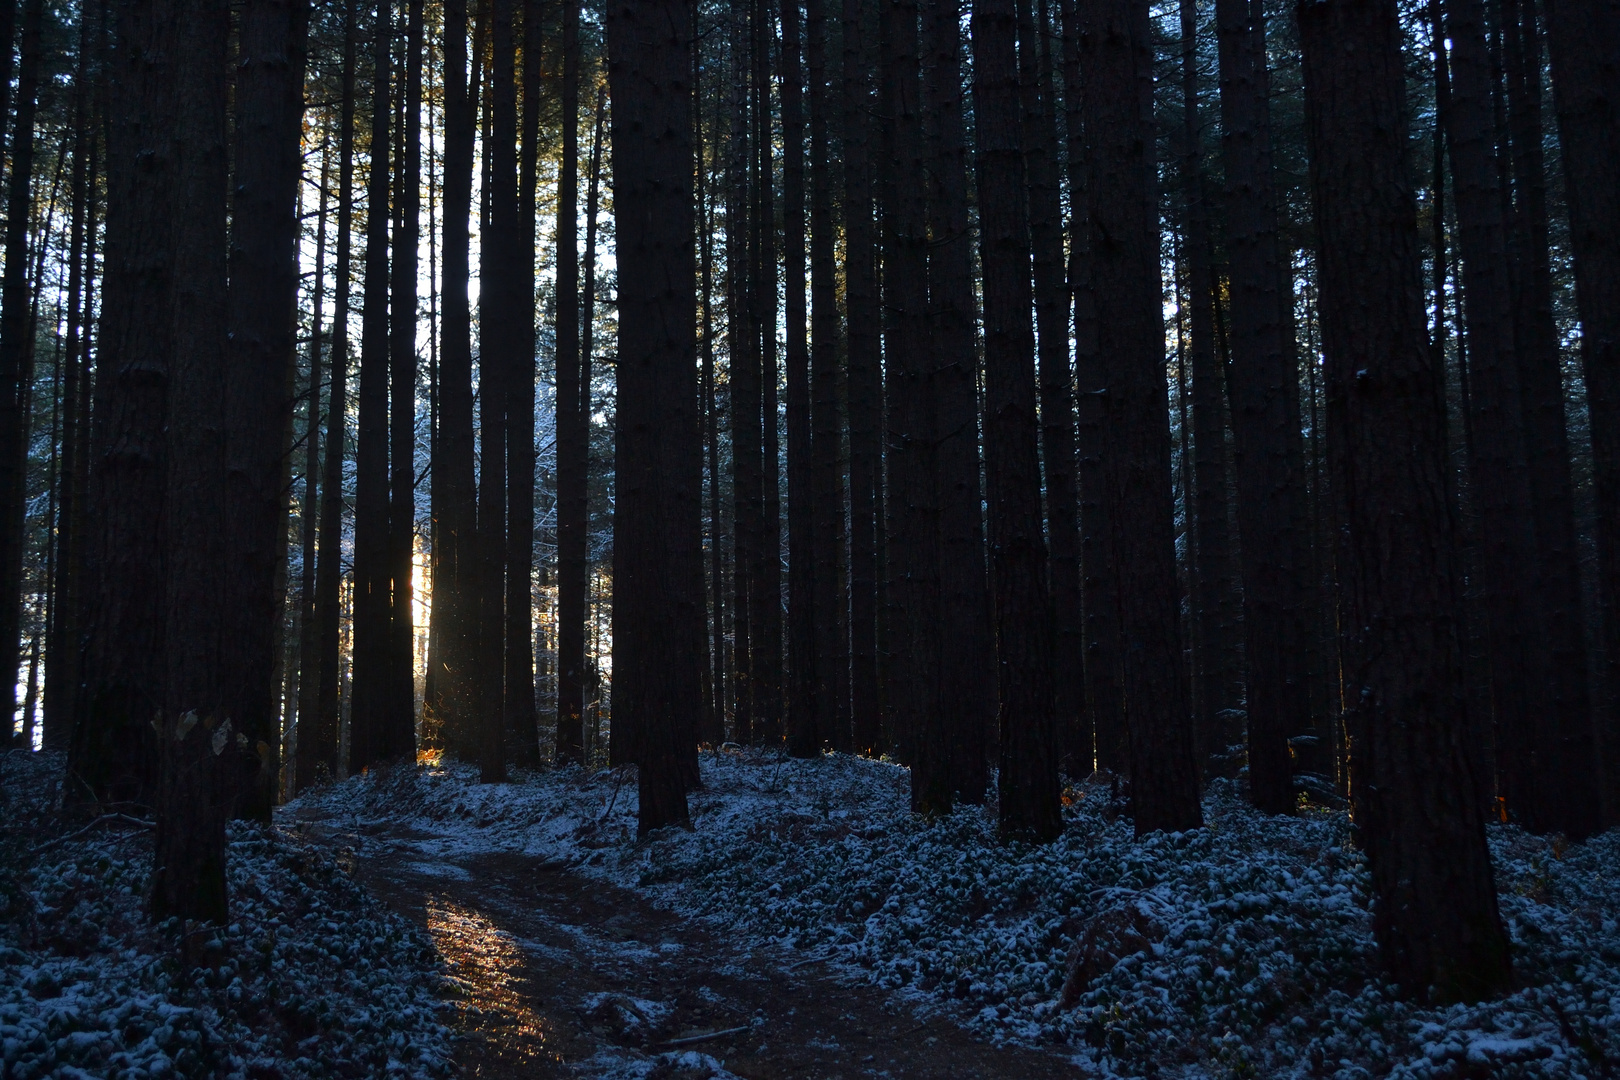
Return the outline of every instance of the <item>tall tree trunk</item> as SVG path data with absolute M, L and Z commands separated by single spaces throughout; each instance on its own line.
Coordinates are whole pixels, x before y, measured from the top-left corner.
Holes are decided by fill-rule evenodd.
M 1056 736 L 1055 752 L 1061 759 L 1071 745 L 1084 708 L 1078 508 L 1076 496 L 1073 379 L 1069 361 L 1069 308 L 1063 252 L 1061 197 L 1046 0 L 1021 0 L 1019 7 L 1019 70 L 1024 149 L 1029 188 L 1030 233 L 1038 341 L 1042 459 L 1044 466 L 1047 540 L 1050 548 L 1048 574 L 1053 625 L 1053 705 Z
M 760 349 L 761 470 L 759 515 L 751 601 L 754 606 L 751 658 L 754 671 L 753 741 L 772 746 L 782 738 L 783 662 L 779 437 L 778 433 L 777 302 L 774 143 L 771 106 L 773 22 L 769 0 L 754 0 L 754 96 L 753 126 L 755 255 L 751 261 L 751 281 L 756 334 Z
M 243 418 L 231 408 L 252 373 L 237 371 L 227 359 L 227 65 L 230 12 L 223 0 L 176 0 L 148 5 L 158 53 L 175 59 L 154 81 L 169 81 L 175 105 L 164 130 L 172 143 L 173 180 L 167 212 L 168 244 L 159 250 L 174 268 L 162 315 L 172 329 L 167 400 L 163 543 L 166 556 L 161 626 L 165 641 L 153 880 L 149 903 L 155 920 L 175 917 L 224 923 L 227 917 L 225 828 L 238 787 L 244 719 L 244 671 L 229 639 L 235 613 L 273 592 L 274 561 L 242 562 L 235 530 L 217 527 L 222 515 L 237 510 L 227 483 L 233 423 Z M 259 416 L 249 418 L 252 433 L 281 435 L 280 411 L 286 399 L 286 369 L 277 367 L 274 393 L 258 400 Z
M 1464 741 L 1463 688 L 1457 634 L 1452 518 L 1446 502 L 1444 414 L 1428 351 L 1414 200 L 1410 189 L 1400 28 L 1395 5 L 1328 0 L 1299 6 L 1312 191 L 1319 244 L 1320 307 L 1326 368 L 1332 489 L 1340 522 L 1339 566 L 1353 804 L 1373 878 L 1375 932 L 1384 964 L 1396 982 L 1445 1001 L 1478 999 L 1508 989 L 1511 974 L 1479 805 L 1475 802 Z
M 888 587 L 887 651 L 888 705 L 894 723 L 893 740 L 900 759 L 911 765 L 911 806 L 925 815 L 948 813 L 954 800 L 949 735 L 940 706 L 939 541 L 936 454 L 936 410 L 927 357 L 927 181 L 922 159 L 917 9 L 915 0 L 887 0 L 880 7 L 880 191 L 887 435 Z
M 30 312 L 33 301 L 29 287 L 28 233 L 35 140 L 34 128 L 41 55 L 42 0 L 24 0 L 16 120 L 11 148 L 12 170 L 8 195 L 3 290 L 0 294 L 0 501 L 4 522 L 0 530 L 0 672 L 14 673 L 19 669 L 28 447 L 26 398 L 29 391 Z M 4 741 L 12 739 L 9 719 L 17 714 L 15 674 L 2 679 L 7 688 L 0 692 L 0 703 L 8 720 Z M 10 37 L 0 47 L 9 59 Z
M 806 318 L 806 228 L 802 46 L 798 0 L 783 0 L 780 6 L 782 71 L 781 98 L 784 155 L 783 178 L 783 229 L 786 338 L 788 527 L 788 748 L 799 757 L 816 757 L 829 734 L 818 730 L 816 635 L 816 603 L 811 445 L 810 362 Z
M 881 498 L 881 423 L 883 394 L 880 362 L 879 317 L 872 205 L 869 118 L 872 108 L 867 42 L 861 0 L 842 0 L 842 41 L 845 286 L 847 329 L 850 515 L 849 540 L 851 699 L 854 750 L 865 755 L 880 752 L 883 742 L 878 674 L 878 509 Z
M 1503 6 L 1513 183 L 1517 197 L 1510 225 L 1511 248 L 1515 256 L 1514 322 L 1527 460 L 1537 547 L 1535 587 L 1550 654 L 1552 726 L 1540 738 L 1549 757 L 1542 780 L 1548 793 L 1542 807 L 1546 827 L 1578 839 L 1602 827 L 1601 766 L 1594 748 L 1586 646 L 1581 602 L 1573 490 L 1559 342 L 1553 312 L 1541 92 L 1543 61 L 1540 32 L 1533 0 L 1506 0 Z
M 355 0 L 344 0 L 339 133 L 339 176 L 333 318 L 331 341 L 331 373 L 320 523 L 315 588 L 315 619 L 318 626 L 319 673 L 316 724 L 308 739 L 300 732 L 298 772 L 301 784 L 316 783 L 344 775 L 344 762 L 340 753 L 343 706 L 343 666 L 341 655 L 343 469 L 347 442 L 350 292 L 352 273 L 352 233 L 354 154 L 356 42 Z
M 163 254 L 168 239 L 174 163 L 169 138 L 173 95 L 162 78 L 137 60 L 143 50 L 160 47 L 153 14 L 145 4 L 120 2 L 112 6 L 120 48 L 109 63 L 106 255 L 92 426 L 89 436 L 89 510 L 83 550 L 84 668 L 75 707 L 67 768 L 76 781 L 65 786 L 65 798 L 76 802 L 135 801 L 152 806 L 156 794 L 158 744 L 150 721 L 163 706 L 164 636 L 163 522 L 166 481 L 165 419 L 171 327 L 165 313 L 173 265 Z
M 1543 693 L 1550 660 L 1529 589 L 1536 558 L 1512 322 L 1512 296 L 1492 113 L 1491 73 L 1481 0 L 1447 0 L 1444 7 L 1451 48 L 1451 100 L 1444 116 L 1453 171 L 1466 309 L 1471 431 L 1470 490 L 1478 520 L 1480 574 L 1495 713 L 1498 785 L 1509 811 L 1534 831 L 1548 827 L 1544 807 L 1548 750 L 1541 740 L 1551 716 Z
M 1129 768 L 1122 682 L 1118 567 L 1106 480 L 1106 378 L 1103 372 L 1088 200 L 1089 166 L 1080 60 L 1082 31 L 1078 0 L 1061 0 L 1071 213 L 1069 287 L 1073 298 L 1076 363 L 1076 440 L 1080 512 L 1084 664 L 1089 731 L 1078 732 L 1071 756 L 1095 762 L 1095 768 L 1118 774 Z
M 297 685 L 295 755 L 289 792 L 309 785 L 316 762 L 301 751 L 304 733 L 314 734 L 318 724 L 318 639 L 315 612 L 316 536 L 320 462 L 320 402 L 321 398 L 325 263 L 331 158 L 329 127 L 322 137 L 315 272 L 311 289 L 312 313 L 309 347 L 309 375 L 305 437 L 306 456 L 304 490 L 300 506 L 301 525 L 301 576 L 299 594 Z
M 278 729 L 278 681 L 271 661 L 282 652 L 284 573 L 292 377 L 296 367 L 299 217 L 298 213 L 308 5 L 304 0 L 250 0 L 242 10 L 235 75 L 235 144 L 225 389 L 226 549 L 231 571 L 244 585 L 226 612 L 226 671 L 221 675 L 225 712 L 248 741 L 238 814 L 266 822 L 275 803 L 281 741 Z
M 1304 532 L 1303 471 L 1298 449 L 1297 377 L 1291 330 L 1292 290 L 1283 288 L 1290 270 L 1279 247 L 1277 208 L 1271 156 L 1270 89 L 1266 63 L 1265 12 L 1259 0 L 1217 0 L 1223 157 L 1226 182 L 1226 248 L 1230 262 L 1231 362 L 1227 370 L 1235 438 L 1239 528 L 1242 538 L 1249 783 L 1252 802 L 1265 813 L 1291 813 L 1294 802 L 1293 768 L 1288 741 L 1310 717 L 1304 582 L 1307 550 Z
M 988 784 L 988 754 L 997 704 L 994 639 L 992 634 L 980 478 L 976 326 L 973 239 L 968 217 L 967 150 L 962 101 L 960 5 L 954 0 L 929 0 L 923 6 L 924 156 L 928 184 L 928 261 L 930 368 L 935 414 L 939 549 L 940 687 L 937 699 L 950 748 L 950 787 L 963 802 L 982 803 Z
M 1051 613 L 1046 577 L 1046 545 L 1042 534 L 1034 328 L 1031 321 L 1031 262 L 1024 151 L 1021 141 L 1016 7 L 1012 0 L 980 0 L 972 14 L 977 161 L 985 312 L 985 452 L 994 589 L 1000 720 L 999 826 L 1001 834 L 1050 841 L 1062 831 L 1057 745 L 1053 713 Z
M 396 228 L 391 264 L 390 379 L 389 562 L 390 591 L 388 740 L 394 756 L 415 753 L 415 650 L 414 609 L 416 358 L 418 319 L 417 275 L 420 220 L 421 109 L 423 49 L 423 0 L 406 0 L 405 55 L 400 90 L 402 111 L 401 140 L 396 152 L 395 199 Z
M 588 585 L 587 546 L 588 393 L 580 378 L 577 228 L 579 49 L 579 5 L 577 0 L 563 0 L 562 157 L 558 181 L 556 251 L 556 336 L 558 535 L 558 762 L 581 760 L 584 698 L 586 596 Z
M 1237 593 L 1230 539 L 1225 384 L 1215 353 L 1216 298 L 1208 215 L 1208 193 L 1203 171 L 1202 122 L 1199 115 L 1195 0 L 1181 0 L 1180 11 L 1182 61 L 1183 141 L 1180 179 L 1183 187 L 1184 256 L 1187 274 L 1190 339 L 1187 358 L 1192 381 L 1194 476 L 1190 511 L 1195 537 L 1191 582 L 1192 604 L 1194 721 L 1199 762 L 1206 768 L 1234 742 L 1229 712 L 1239 704 L 1242 685 L 1235 610 Z
M 504 686 L 506 656 L 504 604 L 507 596 L 507 484 L 507 434 L 514 402 L 522 399 L 512 381 L 514 355 L 521 349 L 519 320 L 521 263 L 517 181 L 517 132 L 514 16 L 515 0 L 494 0 L 491 10 L 490 132 L 488 145 L 489 227 L 481 252 L 480 333 L 480 414 L 479 533 L 484 737 L 479 759 L 483 782 L 497 782 L 506 779 L 506 701 L 522 688 Z
M 688 822 L 679 745 L 695 727 L 700 701 L 697 660 L 702 620 L 690 594 L 693 567 L 701 566 L 698 452 L 693 228 L 690 7 L 676 0 L 614 1 L 607 12 L 609 75 L 614 103 L 612 130 L 619 266 L 620 345 L 615 458 L 614 639 L 615 725 L 628 720 L 634 731 L 640 795 L 638 833 Z
M 756 606 L 752 598 L 756 585 L 760 474 L 762 435 L 759 421 L 761 394 L 758 337 L 754 332 L 750 308 L 753 301 L 749 267 L 752 206 L 748 192 L 749 159 L 748 108 L 751 73 L 747 0 L 735 0 L 731 3 L 733 75 L 730 144 L 728 148 L 726 221 L 729 361 L 733 474 L 733 591 L 734 632 L 733 679 L 735 702 L 733 738 L 742 744 L 752 740 L 755 709 L 755 668 L 753 656 L 758 629 Z
M 371 131 L 359 386 L 355 509 L 353 650 L 348 771 L 354 773 L 391 759 L 401 748 L 389 745 L 391 668 L 390 638 L 389 447 L 389 380 L 388 241 L 390 194 L 390 49 L 393 0 L 379 0 L 373 34 L 374 46 Z
M 816 729 L 819 738 L 838 751 L 850 750 L 848 605 L 844 589 L 845 518 L 842 455 L 843 422 L 839 406 L 839 319 L 833 230 L 832 173 L 828 128 L 831 105 L 826 66 L 827 28 L 825 0 L 806 0 L 807 57 L 809 78 L 811 339 L 810 344 L 810 486 L 813 574 Z
M 709 196 L 712 159 L 706 149 L 701 75 L 704 65 L 700 37 L 695 37 L 693 60 L 694 137 L 697 162 L 698 237 L 700 249 L 701 352 L 704 430 L 709 480 L 708 502 L 710 551 L 711 673 L 709 703 L 705 716 L 707 726 L 701 740 L 717 747 L 725 740 L 726 690 L 729 681 L 724 623 L 725 599 L 722 536 L 720 463 L 718 429 L 718 401 L 716 389 L 713 306 L 713 223 Z M 597 139 L 600 143 L 600 115 Z
M 1601 757 L 1605 770 L 1604 825 L 1620 824 L 1620 173 L 1613 164 L 1620 159 L 1620 76 L 1613 59 L 1620 50 L 1620 15 L 1609 5 L 1568 0 L 1546 0 L 1549 52 L 1569 216 L 1582 354 L 1591 430 L 1599 560 L 1599 591 L 1606 665 L 1607 697 L 1600 712 Z
M 52 750 L 66 749 L 71 731 L 73 700 L 80 684 L 81 639 L 80 598 L 83 585 L 82 563 L 84 475 L 88 467 L 83 450 L 84 431 L 79 403 L 88 385 L 88 369 L 82 362 L 90 319 L 87 245 L 93 245 L 96 134 L 93 125 L 97 119 L 91 86 L 101 78 L 95 30 L 101 18 L 102 4 L 94 1 L 81 10 L 73 99 L 74 141 L 70 182 L 71 200 L 68 255 L 67 331 L 63 358 L 61 459 L 54 556 L 53 602 L 46 644 L 42 747 Z
M 1173 503 L 1159 275 L 1151 117 L 1151 45 L 1146 4 L 1138 0 L 1083 0 L 1082 48 L 1089 80 L 1083 102 L 1088 166 L 1089 253 L 1098 318 L 1098 354 L 1106 392 L 1105 425 L 1110 453 L 1104 468 L 1105 493 L 1115 550 L 1131 557 L 1117 559 L 1123 699 L 1128 717 L 1133 811 L 1137 833 L 1191 828 L 1201 824 L 1197 768 L 1180 637 L 1179 594 L 1174 547 Z
M 538 717 L 535 698 L 533 611 L 534 550 L 536 330 L 535 271 L 540 59 L 539 0 L 521 0 L 523 32 L 523 112 L 513 259 L 513 345 L 510 357 L 507 444 L 508 474 L 508 526 L 506 618 L 506 723 L 517 764 L 532 768 L 540 764 Z

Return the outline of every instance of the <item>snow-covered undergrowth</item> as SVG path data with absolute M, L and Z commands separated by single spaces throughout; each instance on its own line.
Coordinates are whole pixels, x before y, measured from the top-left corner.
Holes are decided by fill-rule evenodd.
M 1620 1077 L 1620 832 L 1566 848 L 1506 826 L 1491 829 L 1502 911 L 1512 936 L 1519 989 L 1508 998 L 1472 1007 L 1428 1008 L 1409 1004 L 1378 976 L 1368 908 L 1368 877 L 1345 815 L 1321 811 L 1278 820 L 1251 812 L 1229 784 L 1217 783 L 1205 800 L 1206 829 L 1138 839 L 1102 784 L 1068 789 L 1065 835 L 1046 847 L 997 843 L 990 810 L 966 807 L 944 820 L 925 821 L 909 815 L 903 769 L 839 755 L 801 763 L 754 752 L 702 755 L 703 789 L 691 797 L 695 828 L 634 843 L 634 777 L 563 769 L 506 785 L 479 785 L 474 769 L 453 764 L 352 780 L 317 796 L 345 816 L 409 821 L 436 838 L 420 845 L 429 861 L 494 848 L 528 851 L 648 892 L 676 910 L 713 918 L 752 940 L 791 947 L 911 999 L 917 1007 L 947 1009 L 987 1039 L 1050 1045 L 1117 1075 L 1313 1077 Z
M 201 965 L 188 971 L 177 961 L 178 926 L 154 926 L 144 910 L 151 859 L 150 833 L 111 824 L 46 848 L 60 756 L 9 754 L 3 760 L 7 826 L 0 839 L 0 1076 L 15 1080 L 43 1077 L 78 1078 L 214 1077 L 247 1078 L 438 1076 L 448 1072 L 449 1033 L 437 1020 L 440 979 L 436 957 L 423 931 L 378 907 L 328 856 L 256 826 L 232 825 L 228 857 L 231 924 L 191 942 Z

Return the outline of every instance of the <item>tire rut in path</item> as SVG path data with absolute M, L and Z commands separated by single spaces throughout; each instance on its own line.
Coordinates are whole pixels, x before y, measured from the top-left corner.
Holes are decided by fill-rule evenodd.
M 659 910 L 636 893 L 568 871 L 564 865 L 514 853 L 483 854 L 448 862 L 423 858 L 418 842 L 434 837 L 402 827 L 362 826 L 361 835 L 317 822 L 300 822 L 307 840 L 354 849 L 353 871 L 381 900 L 430 931 L 461 985 L 455 1021 L 463 1037 L 457 1055 L 460 1076 L 484 1079 L 638 1076 L 697 1080 L 709 1073 L 660 1064 L 647 1073 L 647 1064 L 675 1044 L 723 1061 L 728 1071 L 745 1080 L 830 1080 L 863 1077 L 927 1080 L 1075 1078 L 1086 1073 L 1053 1053 L 979 1043 L 944 1016 L 917 1017 L 872 986 L 837 979 L 819 963 L 781 950 L 749 949 L 706 923 Z

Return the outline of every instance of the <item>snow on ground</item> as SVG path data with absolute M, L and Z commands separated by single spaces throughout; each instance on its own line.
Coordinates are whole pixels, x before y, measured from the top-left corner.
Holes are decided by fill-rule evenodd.
M 5 829 L 0 835 L 0 1073 L 9 1080 L 174 1077 L 284 1078 L 441 1076 L 448 1072 L 449 1031 L 436 1020 L 441 990 L 437 959 L 423 931 L 378 907 L 329 857 L 269 829 L 232 824 L 228 861 L 231 925 L 193 944 L 206 963 L 188 974 L 175 960 L 178 925 L 153 926 L 144 911 L 152 855 L 149 832 L 112 823 L 48 848 L 50 834 L 66 835 L 51 814 L 62 757 L 13 753 L 0 760 Z
M 1430 1009 L 1406 1003 L 1378 976 L 1368 908 L 1368 875 L 1344 814 L 1313 810 L 1293 819 L 1262 818 L 1247 808 L 1229 783 L 1215 783 L 1205 801 L 1206 829 L 1137 839 L 1104 784 L 1068 788 L 1065 835 L 1046 847 L 997 843 L 990 808 L 966 808 L 929 822 L 908 814 L 906 771 L 889 764 L 834 754 L 809 762 L 728 750 L 702 754 L 703 789 L 690 797 L 695 828 L 636 843 L 634 775 L 568 769 L 485 786 L 468 765 L 431 766 L 354 779 L 308 798 L 357 823 L 386 817 L 433 835 L 419 846 L 426 863 L 450 866 L 456 857 L 491 850 L 524 851 L 642 891 L 677 910 L 715 920 L 754 941 L 789 947 L 906 998 L 919 1010 L 945 1009 L 987 1039 L 1049 1045 L 1109 1074 L 1154 1076 L 1600 1078 L 1620 1074 L 1620 830 L 1568 848 L 1508 827 L 1492 827 L 1491 842 L 1520 988 L 1503 1001 Z

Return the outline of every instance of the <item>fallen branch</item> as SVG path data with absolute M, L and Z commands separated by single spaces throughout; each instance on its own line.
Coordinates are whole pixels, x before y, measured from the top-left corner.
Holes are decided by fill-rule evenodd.
M 29 853 L 29 857 L 33 858 L 49 849 L 77 838 L 89 832 L 103 823 L 117 821 L 148 829 L 154 828 L 156 823 L 120 813 L 112 813 L 98 816 L 87 825 L 75 832 L 58 837 L 34 848 Z
M 715 1031 L 709 1033 L 685 1037 L 667 1041 L 661 1044 L 664 1048 L 676 1048 L 701 1043 L 728 1036 L 747 1032 L 751 1030 L 750 1024 L 737 1027 Z

